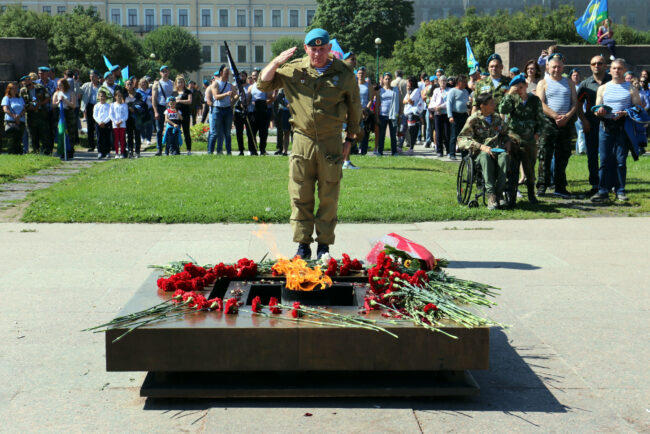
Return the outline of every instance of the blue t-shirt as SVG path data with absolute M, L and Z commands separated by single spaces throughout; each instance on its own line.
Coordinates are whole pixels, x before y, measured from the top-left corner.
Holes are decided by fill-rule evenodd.
M 1 102 L 2 107 L 7 106 L 10 108 L 10 112 L 14 114 L 18 114 L 23 112 L 23 114 L 20 119 L 23 123 L 25 120 L 24 113 L 23 111 L 25 106 L 23 98 L 19 97 L 10 98 L 9 96 L 4 96 Z M 14 121 L 14 118 L 9 115 L 10 114 L 5 113 L 4 118 L 5 121 Z

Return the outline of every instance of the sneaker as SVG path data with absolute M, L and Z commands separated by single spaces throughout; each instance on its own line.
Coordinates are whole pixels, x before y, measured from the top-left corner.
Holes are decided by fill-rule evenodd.
M 496 196 L 495 194 L 489 194 L 488 196 L 488 200 L 487 209 L 490 210 L 496 210 L 498 209 L 498 205 L 497 201 Z
M 413 155 L 414 153 L 414 152 L 413 148 L 409 148 L 405 153 L 407 155 Z
M 120 154 L 116 154 L 114 158 L 115 159 L 120 159 L 121 157 L 121 155 Z
M 242 151 L 240 151 L 238 155 L 239 156 L 245 156 L 245 153 Z
M 597 193 L 593 195 L 590 199 L 592 202 L 596 203 L 600 203 L 604 202 L 609 201 L 609 197 L 608 193 L 603 193 L 597 192 Z
M 443 158 L 443 153 L 438 153 L 435 155 L 439 158 Z
M 300 243 L 298 247 L 298 249 L 295 255 L 296 256 L 300 256 L 302 260 L 307 260 L 311 259 L 311 253 L 310 245 L 306 243 Z
M 516 193 L 517 198 L 523 198 L 523 195 L 518 189 Z
M 160 151 L 157 152 L 153 155 L 157 156 L 161 156 L 162 154 L 162 152 Z
M 554 195 L 559 197 L 563 199 L 570 199 L 571 197 L 571 193 L 570 193 L 565 189 L 555 189 L 554 194 Z
M 501 198 L 499 201 L 499 206 L 502 208 L 507 208 L 509 204 L 507 199 L 505 198 Z
M 138 159 L 141 157 L 140 153 L 138 152 L 135 154 L 135 158 Z
M 97 155 L 97 159 L 103 159 L 104 157 L 104 155 L 100 153 Z
M 629 198 L 624 194 L 626 193 L 617 193 L 616 196 L 616 200 L 621 202 L 625 202 L 629 201 Z
M 288 153 L 286 152 L 284 152 L 280 155 L 284 156 L 288 156 Z
M 430 148 L 432 143 L 431 141 L 426 141 L 425 146 L 425 148 Z
M 282 153 L 282 151 L 280 150 L 276 150 L 274 153 L 274 155 L 281 155 Z
M 356 170 L 360 168 L 356 166 L 351 163 L 352 162 L 348 160 L 343 163 L 343 169 L 345 169 Z
M 320 243 L 318 243 L 317 250 L 317 259 L 321 259 L 321 258 L 324 254 L 329 253 L 329 245 Z
M 192 152 L 191 151 L 187 151 L 187 155 L 190 156 L 192 155 Z

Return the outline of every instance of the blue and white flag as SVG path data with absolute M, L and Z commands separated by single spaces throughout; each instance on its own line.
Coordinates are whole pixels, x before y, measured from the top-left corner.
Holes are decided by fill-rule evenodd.
M 607 0 L 591 0 L 583 16 L 574 22 L 578 34 L 590 43 L 595 44 L 598 42 L 597 34 L 598 24 L 608 17 L 608 4 Z

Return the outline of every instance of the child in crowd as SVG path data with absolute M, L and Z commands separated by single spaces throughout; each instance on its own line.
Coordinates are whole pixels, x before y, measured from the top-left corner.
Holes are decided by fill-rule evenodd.
M 128 117 L 128 107 L 124 102 L 124 97 L 121 90 L 116 90 L 115 95 L 115 102 L 111 104 L 110 117 L 113 126 L 114 142 L 114 146 L 116 154 L 115 158 L 127 158 L 126 149 L 126 142 L 125 138 L 126 130 L 126 124 Z
M 166 155 L 180 155 L 180 146 L 182 143 L 181 134 L 180 130 L 183 118 L 180 112 L 176 108 L 176 98 L 172 96 L 167 98 L 167 104 L 168 108 L 164 111 L 165 117 L 165 123 L 166 127 L 163 140 Z
M 97 102 L 94 106 L 93 111 L 93 117 L 97 126 L 98 136 L 97 149 L 98 147 L 98 159 L 102 159 L 108 157 L 110 154 L 110 149 L 112 128 L 111 124 L 110 113 L 111 105 L 107 103 L 107 96 L 104 91 L 100 90 L 97 95 Z

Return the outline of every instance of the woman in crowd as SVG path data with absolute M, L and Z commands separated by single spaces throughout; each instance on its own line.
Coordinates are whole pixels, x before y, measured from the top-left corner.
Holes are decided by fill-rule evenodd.
M 115 156 L 115 158 L 127 158 L 126 149 L 126 142 L 125 138 L 126 132 L 126 124 L 129 116 L 128 111 L 128 107 L 125 103 L 124 97 L 121 90 L 119 89 L 115 91 L 115 101 L 111 104 L 110 117 L 113 129 Z
M 153 132 L 153 112 L 151 95 L 152 93 L 151 89 L 149 86 L 149 82 L 144 76 L 139 82 L 139 84 L 137 92 L 141 95 L 142 99 L 146 104 L 149 111 L 148 122 L 144 122 L 142 126 L 141 131 L 142 142 L 147 146 L 151 143 L 151 140 Z
M 529 93 L 536 94 L 536 90 L 537 84 L 541 77 L 541 71 L 538 62 L 532 59 L 525 64 L 524 73 L 526 78 L 527 86 L 528 84 L 527 90 Z
M 139 157 L 141 149 L 141 130 L 143 110 L 148 110 L 142 101 L 142 96 L 135 89 L 135 78 L 130 78 L 125 82 L 126 94 L 125 102 L 128 108 L 128 118 L 126 123 L 127 145 L 129 158 Z
M 438 157 L 442 157 L 445 149 L 447 150 L 447 154 L 449 155 L 449 147 L 450 131 L 449 122 L 446 105 L 449 91 L 447 87 L 448 82 L 446 76 L 442 75 L 438 79 L 439 88 L 435 89 L 428 109 L 433 112 L 436 145 L 436 149 Z
M 13 83 L 8 83 L 4 96 L 1 103 L 4 114 L 5 134 L 8 140 L 8 153 L 13 154 L 21 154 L 23 150 L 22 138 L 25 130 L 25 100 L 18 95 L 18 87 Z
M 93 108 L 93 118 L 97 126 L 98 140 L 97 138 L 98 159 L 108 158 L 110 155 L 110 149 L 112 130 L 112 126 L 110 118 L 110 111 L 111 105 L 107 101 L 107 96 L 104 91 L 100 90 L 97 95 L 97 101 Z
M 59 111 L 62 104 L 67 132 L 71 148 L 67 158 L 74 158 L 74 144 L 78 142 L 77 134 L 78 134 L 75 110 L 77 103 L 77 99 L 76 95 L 71 89 L 68 80 L 63 78 L 59 79 L 56 92 L 52 95 L 52 102 L 55 112 L 55 119 L 59 119 Z M 57 152 L 60 158 L 64 158 L 65 152 L 61 143 L 58 143 Z
M 191 156 L 191 147 L 192 143 L 191 139 L 190 130 L 191 115 L 193 100 L 192 92 L 187 86 L 183 76 L 180 75 L 176 77 L 174 85 L 174 95 L 176 99 L 176 106 L 182 117 L 181 119 L 181 123 L 184 140 L 187 148 L 187 154 Z
M 413 154 L 413 150 L 416 143 L 418 132 L 420 128 L 420 115 L 423 110 L 423 103 L 421 95 L 421 91 L 418 86 L 417 78 L 415 76 L 411 76 L 407 81 L 407 92 L 403 101 L 404 105 L 404 116 L 406 117 L 410 142 L 407 154 Z
M 457 77 L 455 87 L 449 91 L 447 98 L 447 111 L 449 119 L 451 132 L 449 146 L 449 158 L 455 161 L 456 145 L 457 139 L 468 117 L 469 98 L 469 94 L 466 88 L 467 78 L 462 74 Z
M 575 123 L 575 127 L 577 135 L 576 142 L 576 154 L 586 154 L 586 150 L 585 133 L 584 133 L 581 120 L 577 118 Z M 569 74 L 570 81 L 575 85 L 576 92 L 582 80 L 581 79 L 580 74 L 577 68 L 572 68 Z
M 386 128 L 389 131 L 391 144 L 391 155 L 397 155 L 396 123 L 399 113 L 399 89 L 395 88 L 391 86 L 392 80 L 392 74 L 389 72 L 385 72 L 382 78 L 382 86 L 378 92 L 378 99 L 377 104 L 379 108 L 379 122 L 377 140 L 376 155 L 383 155 L 386 133 Z
M 598 42 L 599 45 L 607 47 L 610 53 L 610 60 L 614 60 L 616 58 L 615 49 L 616 44 L 613 38 L 614 33 L 611 28 L 611 21 L 608 17 L 607 19 L 603 20 L 597 32 Z

